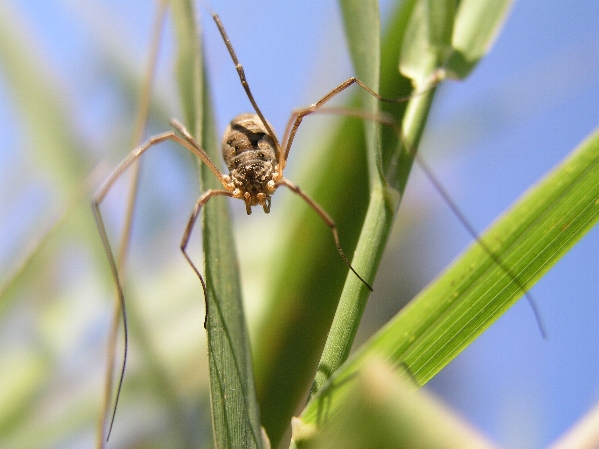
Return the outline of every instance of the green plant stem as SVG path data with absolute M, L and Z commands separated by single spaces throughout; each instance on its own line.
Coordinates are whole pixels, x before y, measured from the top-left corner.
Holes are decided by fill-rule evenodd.
M 404 117 L 405 136 L 400 145 L 399 167 L 398 176 L 394 183 L 400 188 L 399 194 L 392 188 L 377 187 L 373 190 L 366 217 L 352 264 L 359 273 L 364 273 L 366 279 L 374 279 L 384 251 L 407 181 L 414 158 L 415 150 L 422 136 L 435 91 L 434 89 L 411 100 Z M 327 339 L 311 391 L 311 396 L 317 393 L 331 375 L 348 357 L 370 293 L 366 287 L 350 273 L 346 281 L 332 326 Z

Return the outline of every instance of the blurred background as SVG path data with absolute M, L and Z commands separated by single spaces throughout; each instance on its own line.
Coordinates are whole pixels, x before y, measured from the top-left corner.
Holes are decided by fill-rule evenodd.
M 4 1 L 0 6 L 0 384 L 0 447 L 91 448 L 105 374 L 105 344 L 111 319 L 113 292 L 109 270 L 91 214 L 88 198 L 130 149 L 140 84 L 145 70 L 156 3 L 144 1 Z M 464 83 L 445 82 L 434 106 L 421 152 L 474 226 L 481 231 L 516 198 L 582 141 L 599 124 L 599 5 L 596 1 L 522 1 L 516 3 L 492 51 Z M 175 447 L 211 445 L 202 299 L 199 283 L 179 252 L 179 240 L 199 190 L 191 157 L 166 145 L 145 157 L 139 203 L 127 269 L 127 298 L 133 319 L 127 376 L 110 447 Z M 545 447 L 574 423 L 599 399 L 599 229 L 593 229 L 532 290 L 549 337 L 543 341 L 529 305 L 521 300 L 426 386 L 498 444 L 512 448 Z M 352 74 L 336 2 L 213 2 L 210 6 L 221 16 L 259 104 L 281 135 L 292 108 L 310 104 Z M 364 341 L 449 263 L 472 239 L 417 168 L 412 177 L 357 340 Z M 255 268 L 277 256 L 276 229 L 286 224 L 282 206 L 291 197 L 283 195 L 274 198 L 272 214 L 246 216 L 243 205 L 231 203 L 238 232 L 237 245 L 250 327 L 258 323 L 263 304 L 255 299 L 268 281 L 269 271 Z M 250 109 L 228 54 L 208 14 L 201 10 L 208 64 L 219 133 L 232 117 Z M 181 116 L 173 73 L 173 31 L 167 24 L 163 37 L 147 136 L 168 129 L 168 116 Z M 112 241 L 116 243 L 128 185 L 119 181 L 103 206 Z M 293 180 L 309 150 L 299 134 L 286 174 Z M 301 126 L 303 135 L 317 135 L 325 128 L 317 117 Z M 262 231 L 266 237 L 257 252 L 255 242 L 244 241 L 242 230 Z M 381 2 L 383 22 L 392 2 Z

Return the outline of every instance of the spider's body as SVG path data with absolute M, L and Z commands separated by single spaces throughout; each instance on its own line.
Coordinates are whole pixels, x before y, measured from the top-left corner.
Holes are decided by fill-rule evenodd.
M 224 134 L 222 144 L 223 158 L 229 169 L 229 179 L 234 188 L 233 196 L 245 200 L 247 215 L 251 214 L 251 206 L 262 205 L 266 214 L 270 212 L 270 198 L 276 188 L 276 182 L 280 177 L 278 169 L 279 151 L 276 144 L 271 137 L 257 114 L 247 113 L 236 117 L 231 121 Z

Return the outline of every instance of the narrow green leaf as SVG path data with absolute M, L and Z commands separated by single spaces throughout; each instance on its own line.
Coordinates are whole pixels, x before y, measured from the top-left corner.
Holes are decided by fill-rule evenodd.
M 263 446 L 259 415 L 254 386 L 251 354 L 243 310 L 239 277 L 227 203 L 221 199 L 212 199 L 203 210 L 202 226 L 205 261 L 206 285 L 208 293 L 207 329 L 211 395 L 215 446 L 221 448 L 255 448 Z M 178 73 L 186 123 L 193 135 L 202 136 L 200 141 L 214 162 L 220 159 L 208 93 L 208 86 L 203 65 L 200 31 L 192 1 L 172 1 L 173 13 L 179 46 Z M 212 172 L 202 164 L 200 170 L 202 190 L 222 188 Z M 199 298 L 203 295 L 199 287 Z
M 599 130 L 589 137 L 573 153 L 526 194 L 480 238 L 499 256 L 504 265 L 510 267 L 510 277 L 476 242 L 428 287 L 368 342 L 332 376 L 329 382 L 307 406 L 301 417 L 303 423 L 322 425 L 346 403 L 354 375 L 365 362 L 366 358 L 375 354 L 404 369 L 420 386 L 430 379 L 522 296 L 523 290 L 512 280 L 515 275 L 523 287 L 529 288 L 579 240 L 599 219 Z

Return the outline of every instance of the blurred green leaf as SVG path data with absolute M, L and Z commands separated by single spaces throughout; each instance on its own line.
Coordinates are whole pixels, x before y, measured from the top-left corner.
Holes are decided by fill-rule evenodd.
M 460 1 L 456 12 L 456 2 L 452 0 L 440 1 L 431 0 L 416 3 L 402 51 L 400 62 L 400 72 L 413 80 L 417 92 L 426 90 L 437 81 L 438 77 L 448 77 L 456 79 L 465 79 L 480 60 L 490 49 L 500 31 L 510 9 L 512 0 L 472 0 Z
M 85 153 L 80 150 L 81 142 L 69 111 L 68 94 L 59 88 L 60 84 L 53 76 L 54 70 L 36 45 L 31 35 L 26 34 L 27 27 L 23 24 L 18 9 L 3 1 L 0 5 L 0 55 L 2 73 L 9 84 L 10 92 L 23 117 L 24 125 L 35 156 L 32 160 L 60 188 L 63 195 L 70 194 L 83 180 L 90 170 L 90 165 L 85 157 Z
M 367 361 L 356 375 L 355 381 L 351 383 L 348 403 L 319 431 L 312 425 L 303 425 L 299 418 L 294 421 L 294 442 L 297 448 L 310 449 L 338 447 L 346 449 L 369 449 L 373 448 L 406 449 L 490 449 L 494 446 L 435 398 L 424 391 L 417 391 L 409 382 L 409 378 L 400 375 L 382 360 L 373 357 Z
M 506 19 L 512 4 L 512 0 L 462 0 L 459 5 L 452 41 L 454 50 L 445 66 L 449 77 L 457 79 L 464 79 L 474 68 L 478 62 L 490 49 L 498 35 Z

